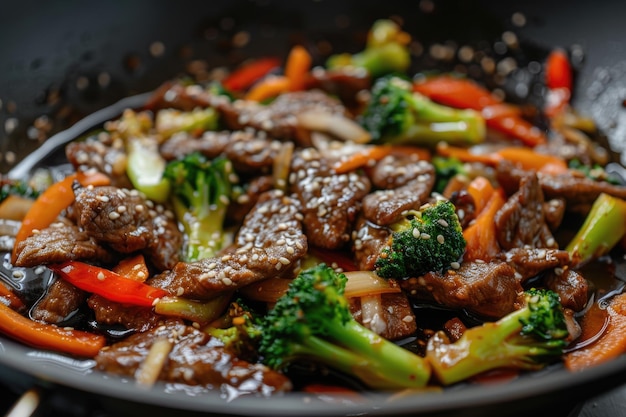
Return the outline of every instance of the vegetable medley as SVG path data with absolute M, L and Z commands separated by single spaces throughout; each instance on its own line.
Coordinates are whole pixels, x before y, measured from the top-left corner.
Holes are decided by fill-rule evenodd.
M 66 145 L 65 152 L 73 173 L 41 187 L 41 178 L 4 182 L 0 212 L 8 239 L 3 242 L 14 275 L 0 280 L 0 333 L 36 348 L 95 360 L 97 370 L 131 376 L 144 386 L 160 381 L 220 391 L 226 396 L 249 394 L 269 396 L 291 391 L 327 392 L 420 390 L 480 381 L 490 375 L 530 372 L 561 361 L 572 373 L 626 353 L 626 298 L 618 279 L 597 279 L 598 270 L 613 277 L 624 257 L 626 226 L 626 186 L 606 168 L 609 154 L 596 148 L 594 123 L 571 108 L 572 76 L 566 51 L 554 49 L 544 61 L 546 104 L 534 116 L 465 76 L 451 73 L 411 73 L 410 36 L 391 20 L 375 21 L 362 52 L 334 55 L 320 65 L 303 45 L 294 46 L 284 61 L 275 57 L 252 59 L 222 76 L 200 84 L 183 78 L 164 83 L 141 109 L 129 109 L 94 133 Z M 47 277 L 24 282 L 26 274 Z

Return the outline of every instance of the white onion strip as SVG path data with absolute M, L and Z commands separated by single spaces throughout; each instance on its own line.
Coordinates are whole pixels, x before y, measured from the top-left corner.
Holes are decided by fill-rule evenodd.
M 398 293 L 402 290 L 397 286 L 391 285 L 390 282 L 380 277 L 373 271 L 352 271 L 344 273 L 348 279 L 345 291 L 345 296 L 349 298 L 369 296 L 388 293 Z
M 135 374 L 135 378 L 138 385 L 145 387 L 151 387 L 157 380 L 173 347 L 173 343 L 164 337 L 155 341 L 151 347 L 144 361 L 140 365 Z
M 364 128 L 354 121 L 345 116 L 322 111 L 313 110 L 297 114 L 298 125 L 312 131 L 319 131 L 331 134 L 342 140 L 357 143 L 369 143 L 371 139 L 371 135 Z
M 381 334 L 386 330 L 387 326 L 384 316 L 381 294 L 361 297 L 361 304 L 362 324 L 377 334 Z

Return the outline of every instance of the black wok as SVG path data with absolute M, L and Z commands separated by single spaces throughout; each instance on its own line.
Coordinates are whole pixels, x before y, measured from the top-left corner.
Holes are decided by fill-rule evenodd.
M 185 72 L 200 73 L 205 62 L 212 66 L 236 64 L 247 56 L 283 55 L 293 43 L 304 43 L 319 51 L 317 58 L 321 64 L 329 46 L 335 51 L 356 51 L 361 47 L 366 30 L 377 17 L 401 16 L 406 30 L 419 40 L 424 51 L 415 61 L 420 70 L 441 67 L 453 70 L 458 61 L 443 62 L 432 60 L 428 53 L 431 45 L 471 45 L 500 59 L 510 55 L 522 66 L 534 60 L 540 61 L 552 46 L 566 47 L 578 57 L 575 102 L 577 109 L 595 118 L 617 155 L 626 147 L 626 113 L 622 103 L 626 96 L 626 28 L 621 21 L 626 14 L 626 3 L 606 1 L 499 2 L 429 1 L 296 1 L 261 0 L 257 1 L 169 1 L 101 2 L 15 2 L 3 5 L 0 14 L 0 171 L 18 177 L 40 162 L 53 163 L 58 156 L 51 149 L 115 115 L 127 106 L 140 105 L 146 96 L 136 96 L 114 105 L 121 98 L 150 91 L 167 79 Z M 32 386 L 63 393 L 76 408 L 92 401 L 115 414 L 153 413 L 158 416 L 177 412 L 243 415 L 500 415 L 524 415 L 533 412 L 565 416 L 578 402 L 625 383 L 626 357 L 573 375 L 557 367 L 505 384 L 454 388 L 443 393 L 427 393 L 385 402 L 374 396 L 362 404 L 315 401 L 298 394 L 267 400 L 244 398 L 228 403 L 214 394 L 196 395 L 171 391 L 159 385 L 151 390 L 139 389 L 132 382 L 88 371 L 89 363 L 68 361 L 0 338 L 0 376 L 3 383 L 19 393 Z M 536 76 L 521 71 L 513 81 L 500 84 L 512 100 L 531 100 Z M 521 48 L 501 50 L 503 32 L 515 32 Z M 82 117 L 104 108 L 80 123 Z M 73 126 L 49 140 L 45 138 Z M 495 80 L 485 77 L 488 84 Z

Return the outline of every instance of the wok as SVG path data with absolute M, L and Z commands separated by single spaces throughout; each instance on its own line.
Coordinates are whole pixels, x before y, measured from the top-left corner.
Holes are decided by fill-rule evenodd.
M 457 46 L 470 45 L 500 59 L 510 55 L 522 66 L 535 60 L 539 62 L 554 45 L 567 48 L 575 55 L 577 89 L 573 104 L 582 112 L 595 118 L 618 159 L 626 144 L 626 79 L 623 75 L 626 69 L 626 30 L 620 18 L 626 14 L 626 3 L 571 1 L 475 1 L 323 1 L 192 1 L 172 2 L 162 0 L 125 2 L 14 2 L 3 5 L 0 17 L 0 134 L 1 172 L 18 178 L 38 164 L 58 162 L 57 147 L 119 113 L 124 107 L 141 105 L 147 93 L 165 80 L 185 72 L 197 74 L 207 67 L 236 64 L 247 57 L 269 55 L 283 56 L 293 43 L 303 43 L 317 50 L 320 64 L 328 52 L 359 50 L 370 25 L 376 18 L 399 16 L 424 51 L 415 59 L 418 69 L 441 68 L 453 70 L 459 61 L 435 61 L 429 53 L 431 45 Z M 178 412 L 191 415 L 436 415 L 523 415 L 533 412 L 564 416 L 576 403 L 625 383 L 626 357 L 573 375 L 556 366 L 509 383 L 484 386 L 461 386 L 438 393 L 427 393 L 400 398 L 388 403 L 373 395 L 364 403 L 320 401 L 298 394 L 266 400 L 244 397 L 230 403 L 212 393 L 200 395 L 173 390 L 159 385 L 149 390 L 139 388 L 130 381 L 89 371 L 90 362 L 78 362 L 34 350 L 0 337 L 0 374 L 2 382 L 18 393 L 32 386 L 61 393 L 74 408 L 94 401 L 117 415 L 149 412 L 157 416 Z M 514 70 L 501 86 L 512 100 L 532 100 L 536 73 Z M 502 48 L 503 32 L 516 33 L 520 48 Z

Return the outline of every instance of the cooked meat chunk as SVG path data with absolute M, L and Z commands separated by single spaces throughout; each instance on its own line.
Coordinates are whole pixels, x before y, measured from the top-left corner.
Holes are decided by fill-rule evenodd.
M 559 295 L 561 303 L 563 306 L 577 312 L 582 310 L 586 306 L 589 295 L 589 286 L 587 280 L 579 272 L 569 269 L 556 269 L 544 279 L 546 287 L 554 291 Z
M 407 297 L 404 293 L 381 294 L 378 306 L 381 314 L 374 313 L 372 318 L 368 313 L 363 311 L 363 303 L 360 297 L 350 298 L 350 309 L 353 316 L 356 320 L 380 335 L 385 338 L 391 340 L 396 340 L 413 335 L 417 329 L 416 319 Z
M 132 253 L 138 251 L 142 251 L 158 269 L 167 269 L 173 267 L 178 260 L 183 237 L 171 213 L 151 201 L 146 199 L 137 192 L 110 186 L 102 187 L 76 187 L 74 191 L 76 197 L 74 207 L 77 217 L 78 226 L 99 242 L 107 245 L 117 251 L 123 253 Z
M 544 199 L 537 175 L 529 174 L 520 180 L 518 191 L 511 195 L 500 210 L 496 214 L 494 219 L 497 231 L 497 237 L 501 247 L 506 250 L 527 245 L 531 247 L 546 248 L 554 248 L 559 247 L 545 221 L 544 210 Z
M 253 178 L 243 185 L 241 194 L 231 201 L 227 214 L 228 220 L 237 224 L 241 224 L 246 216 L 257 202 L 260 195 L 274 188 L 274 177 L 270 175 L 264 175 Z
M 307 89 L 321 89 L 327 93 L 337 97 L 350 108 L 358 111 L 363 104 L 358 93 L 371 87 L 371 78 L 368 72 L 358 69 L 340 69 L 328 70 L 321 67 L 316 67 L 311 72 L 311 76 L 308 81 Z
M 102 246 L 90 235 L 69 222 L 56 222 L 49 227 L 38 232 L 18 243 L 16 250 L 17 257 L 14 266 L 25 267 L 33 267 L 53 263 L 58 263 L 70 260 L 108 262 L 114 259 L 113 252 Z
M 435 179 L 434 167 L 427 161 L 420 161 L 416 155 L 407 155 L 405 156 L 389 156 L 384 158 L 376 164 L 371 175 L 372 182 L 379 190 L 367 195 L 363 200 L 363 211 L 367 219 L 378 225 L 387 225 L 393 223 L 405 210 L 417 209 L 426 202 L 434 185 Z
M 60 324 L 69 319 L 71 315 L 77 311 L 87 298 L 87 294 L 73 285 L 62 279 L 56 279 L 47 289 L 45 294 L 33 307 L 30 311 L 30 314 L 33 319 L 53 324 Z
M 67 159 L 74 167 L 78 171 L 94 168 L 98 171 L 107 174 L 111 180 L 111 184 L 117 187 L 124 188 L 130 188 L 132 185 L 126 173 L 127 155 L 124 148 L 123 143 L 112 143 L 92 138 L 82 141 L 77 141 L 69 143 L 65 149 Z
M 520 304 L 519 294 L 524 291 L 516 277 L 515 269 L 503 262 L 493 261 L 488 263 L 482 262 L 464 262 L 458 270 L 449 270 L 445 273 L 430 272 L 420 277 L 411 278 L 400 283 L 409 296 L 414 298 L 433 301 L 443 306 L 456 309 L 460 308 L 488 318 L 498 319 L 518 308 Z
M 352 248 L 357 266 L 361 270 L 374 270 L 376 260 L 384 247 L 389 244 L 387 243 L 391 233 L 388 228 L 376 225 L 359 215 L 353 236 L 353 243 Z
M 295 153 L 292 163 L 292 171 L 290 181 L 291 191 L 297 195 L 302 207 L 306 235 L 311 245 L 329 249 L 336 249 L 342 247 L 350 240 L 350 236 L 356 217 L 360 210 L 363 197 L 368 193 L 371 185 L 369 180 L 366 176 L 356 173 L 343 174 L 339 175 L 334 174 L 329 161 L 313 148 L 308 148 Z
M 127 305 L 111 301 L 94 293 L 87 300 L 87 304 L 94 312 L 96 321 L 100 324 L 109 326 L 120 325 L 127 329 L 142 332 L 155 327 L 163 320 L 163 317 L 156 314 L 153 309 L 144 307 Z
M 262 365 L 249 363 L 234 357 L 223 349 L 217 341 L 207 334 L 191 327 L 175 321 L 169 321 L 165 324 L 149 331 L 132 335 L 125 340 L 119 342 L 106 349 L 101 350 L 95 359 L 99 370 L 130 376 L 134 375 L 145 360 L 151 348 L 157 340 L 168 340 L 171 344 L 171 349 L 161 368 L 158 380 L 202 387 L 219 390 L 229 399 L 246 394 L 267 396 L 292 389 L 291 383 L 285 376 Z
M 537 248 L 526 247 L 514 248 L 500 254 L 499 258 L 503 261 L 512 266 L 519 275 L 520 281 L 522 284 L 527 280 L 538 275 L 542 272 L 559 267 L 563 267 L 569 264 L 570 257 L 567 251 L 555 249 Z
M 302 231 L 300 205 L 297 199 L 286 196 L 281 191 L 275 190 L 262 195 L 253 209 L 246 217 L 236 237 L 233 249 L 221 257 L 204 259 L 193 263 L 179 262 L 174 268 L 151 279 L 149 284 L 189 298 L 204 300 L 213 298 L 221 294 L 232 291 L 256 281 L 283 274 L 292 269 L 307 252 L 307 240 Z
M 552 199 L 545 202 L 543 206 L 544 210 L 544 218 L 546 223 L 552 232 L 557 230 L 563 220 L 565 213 L 566 208 L 565 201 L 559 198 L 557 199 Z
M 223 117 L 224 122 L 231 130 L 240 130 L 247 127 L 267 132 L 269 136 L 282 140 L 292 140 L 303 146 L 311 146 L 310 133 L 298 124 L 297 114 L 309 111 L 322 111 L 326 113 L 346 115 L 346 111 L 342 104 L 336 99 L 319 90 L 309 90 L 282 94 L 269 105 L 264 105 L 249 101 L 239 100 L 232 103 L 224 102 L 217 106 Z
M 233 164 L 235 171 L 242 174 L 253 173 L 266 173 L 270 171 L 281 146 L 281 142 L 268 138 L 264 132 L 256 132 L 252 130 L 231 132 L 225 131 L 218 132 L 208 131 L 198 138 L 183 134 L 174 136 L 162 145 L 160 150 L 166 159 L 170 160 L 177 159 L 194 152 L 199 152 L 211 159 L 221 155 L 227 157 Z

